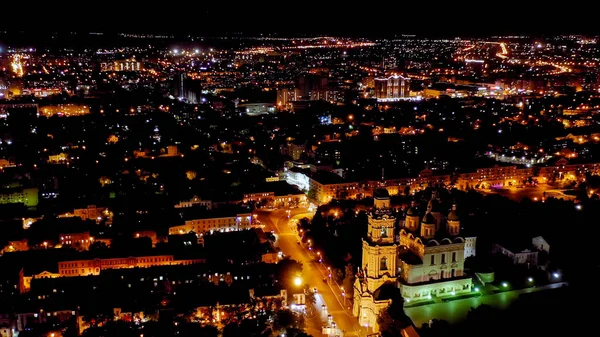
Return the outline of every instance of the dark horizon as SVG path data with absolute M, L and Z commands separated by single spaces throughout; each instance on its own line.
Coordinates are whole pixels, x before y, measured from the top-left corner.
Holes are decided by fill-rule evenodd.
M 371 6 L 364 5 L 357 7 L 310 1 L 305 1 L 300 5 L 289 7 L 278 4 L 233 4 L 227 8 L 217 4 L 190 5 L 183 8 L 174 6 L 170 8 L 151 8 L 119 3 L 102 2 L 102 6 L 90 14 L 78 13 L 77 9 L 55 7 L 40 9 L 36 8 L 28 9 L 26 16 L 18 15 L 4 17 L 0 28 L 7 31 L 44 32 L 83 32 L 96 31 L 108 33 L 120 32 L 208 36 L 227 35 L 241 32 L 245 35 L 276 34 L 287 36 L 310 35 L 328 35 L 362 37 L 385 37 L 404 34 L 421 36 L 458 37 L 482 37 L 494 35 L 519 35 L 540 36 L 570 34 L 595 35 L 600 34 L 600 29 L 595 23 L 593 12 L 574 2 L 568 7 L 558 9 L 546 6 L 542 7 L 531 4 L 507 4 L 493 6 L 464 2 L 457 6 L 426 6 L 422 4 L 379 4 Z M 21 13 L 23 9 L 7 3 L 6 13 Z

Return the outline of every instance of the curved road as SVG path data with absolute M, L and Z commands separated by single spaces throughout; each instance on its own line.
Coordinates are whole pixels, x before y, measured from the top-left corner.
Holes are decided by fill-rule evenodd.
M 319 309 L 323 301 L 326 306 L 327 312 L 321 312 L 321 322 L 326 326 L 327 314 L 330 314 L 340 330 L 339 335 L 344 337 L 359 336 L 365 336 L 364 332 L 358 325 L 357 318 L 347 313 L 347 308 L 351 305 L 347 302 L 344 309 L 344 300 L 341 295 L 341 291 L 335 284 L 331 286 L 330 282 L 324 283 L 323 279 L 327 277 L 327 272 L 323 265 L 317 261 L 312 257 L 310 252 L 306 251 L 302 245 L 298 244 L 298 238 L 288 225 L 289 219 L 286 210 L 278 210 L 274 211 L 257 211 L 258 218 L 265 226 L 265 230 L 274 230 L 277 237 L 276 245 L 280 248 L 285 255 L 303 264 L 303 279 L 311 288 L 316 287 L 319 295 L 317 298 L 317 309 Z M 290 210 L 290 217 L 303 214 L 309 212 L 304 208 Z M 311 318 L 309 323 L 309 327 L 314 328 L 314 324 L 315 318 Z M 314 337 L 321 336 L 320 334 Z

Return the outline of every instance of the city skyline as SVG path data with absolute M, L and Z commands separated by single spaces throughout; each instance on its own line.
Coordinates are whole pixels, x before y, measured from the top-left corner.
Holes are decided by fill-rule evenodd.
M 581 308 L 579 301 L 594 305 L 600 298 L 594 276 L 600 268 L 595 240 L 600 231 L 600 121 L 600 38 L 593 33 L 592 11 L 572 4 L 565 9 L 508 3 L 474 4 L 332 4 L 306 1 L 301 3 L 198 4 L 198 8 L 181 3 L 154 5 L 93 3 L 92 11 L 75 6 L 8 10 L 0 43 L 0 337 L 500 337 L 585 335 L 595 311 Z

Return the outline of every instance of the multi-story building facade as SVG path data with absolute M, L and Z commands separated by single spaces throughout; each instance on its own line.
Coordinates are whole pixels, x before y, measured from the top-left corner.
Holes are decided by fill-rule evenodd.
M 143 70 L 143 64 L 138 61 L 134 59 L 128 60 L 116 60 L 112 62 L 101 63 L 100 67 L 102 72 L 109 72 L 113 71 L 117 72 L 126 71 L 139 71 Z
M 74 209 L 72 213 L 70 212 L 58 215 L 59 218 L 65 218 L 78 217 L 84 220 L 92 220 L 98 222 L 102 221 L 103 219 L 112 220 L 112 213 L 105 207 L 98 207 L 95 205 L 89 205 L 85 208 L 80 208 Z
M 22 268 L 19 274 L 19 289 L 21 293 L 29 292 L 31 286 L 32 279 L 86 276 L 97 276 L 104 270 L 114 269 L 135 268 L 146 268 L 160 266 L 189 265 L 193 264 L 204 263 L 206 259 L 193 259 L 183 260 L 175 259 L 173 255 L 158 255 L 156 256 L 150 256 L 106 258 L 99 258 L 58 262 L 58 272 L 43 271 L 33 275 L 27 275 Z
M 70 246 L 78 250 L 88 250 L 90 246 L 94 241 L 94 239 L 89 232 L 85 232 L 81 233 L 74 233 L 60 234 L 60 242 L 63 247 Z
M 38 188 L 27 188 L 23 189 L 19 188 L 12 190 L 8 191 L 0 192 L 0 204 L 16 204 L 21 203 L 28 207 L 33 207 L 37 206 L 38 202 Z
M 298 205 L 303 203 L 307 201 L 307 196 L 303 193 L 283 195 L 276 195 L 275 192 L 257 192 L 255 193 L 250 193 L 244 194 L 242 201 L 245 203 L 250 202 L 265 202 L 269 205 L 276 207 L 286 207 L 292 205 Z
M 109 215 L 107 208 L 102 207 L 98 207 L 95 205 L 90 205 L 86 208 L 76 209 L 74 209 L 74 216 L 79 217 L 85 220 L 87 219 L 92 220 L 98 220 L 98 219 Z
M 347 181 L 338 175 L 328 171 L 318 170 L 315 172 L 301 172 L 292 170 L 288 170 L 285 175 L 286 180 L 289 184 L 297 186 L 301 190 L 308 192 L 308 197 L 319 203 L 327 203 L 334 199 L 339 199 L 356 198 L 360 191 L 358 182 Z
M 399 75 L 393 75 L 388 77 L 382 78 L 375 78 L 374 82 L 375 88 L 375 95 L 378 101 L 382 101 L 397 100 L 409 97 L 410 87 L 410 79 Z
M 102 270 L 112 269 L 133 268 L 145 268 L 158 266 L 175 265 L 186 265 L 206 262 L 202 259 L 180 260 L 176 260 L 173 255 L 160 255 L 156 256 L 147 256 L 133 257 L 94 259 L 86 260 L 66 261 L 58 263 L 58 275 L 61 277 L 68 277 L 94 275 L 99 275 Z
M 466 238 L 465 236 L 465 241 L 464 258 L 466 259 L 469 257 L 475 256 L 476 254 L 476 237 L 471 236 L 467 236 Z
M 253 223 L 253 218 L 251 213 L 243 213 L 232 215 L 213 215 L 210 213 L 185 221 L 184 225 L 174 226 L 169 228 L 169 235 L 187 234 L 191 232 L 197 233 L 218 232 L 226 232 L 250 229 Z

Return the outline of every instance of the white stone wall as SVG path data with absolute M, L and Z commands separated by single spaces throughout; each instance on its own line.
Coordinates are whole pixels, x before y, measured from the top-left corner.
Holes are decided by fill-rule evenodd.
M 476 256 L 476 237 L 467 237 L 466 239 L 465 237 L 465 242 L 464 257 L 465 259 L 472 256 Z
M 460 294 L 469 293 L 472 291 L 472 278 L 463 278 L 461 279 L 456 279 L 447 281 L 416 285 L 401 284 L 400 286 L 402 295 L 405 299 L 413 300 L 426 298 L 430 295 L 440 297 L 452 296 Z

